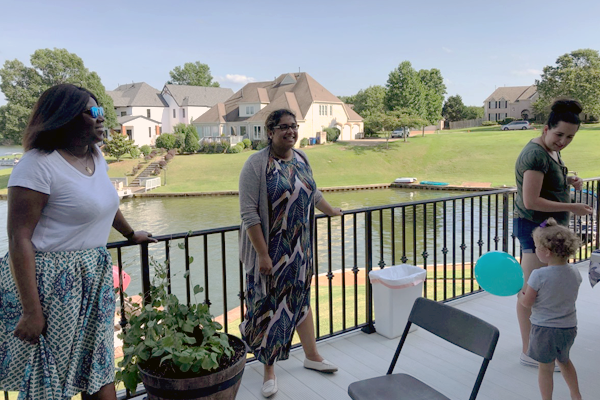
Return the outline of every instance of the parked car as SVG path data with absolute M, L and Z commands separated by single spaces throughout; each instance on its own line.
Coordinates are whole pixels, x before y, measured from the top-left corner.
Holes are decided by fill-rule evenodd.
M 404 128 L 398 128 L 393 131 L 391 135 L 391 138 L 404 138 Z M 410 137 L 410 130 L 408 127 L 406 130 L 406 137 Z
M 528 121 L 524 120 L 520 120 L 518 121 L 513 121 L 505 125 L 502 125 L 501 128 L 503 130 L 523 130 L 530 129 L 530 124 Z

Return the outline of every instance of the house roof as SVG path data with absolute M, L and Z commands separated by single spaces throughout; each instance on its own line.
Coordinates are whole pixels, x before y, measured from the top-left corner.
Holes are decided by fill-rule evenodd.
M 534 84 L 529 86 L 502 87 L 496 89 L 484 102 L 495 100 L 503 99 L 509 101 L 507 102 L 513 103 L 517 101 L 530 99 L 532 97 L 537 93 L 537 88 Z
M 114 91 L 107 91 L 107 94 L 113 99 L 114 107 L 130 107 L 134 106 L 141 107 L 167 107 L 168 105 L 164 100 L 158 90 L 143 82 L 119 85 Z
M 233 93 L 232 89 L 228 88 L 212 87 L 205 87 L 186 85 L 180 85 L 166 84 L 163 89 L 163 94 L 167 93 L 171 95 L 179 107 L 192 106 L 198 106 L 211 107 L 230 98 Z
M 117 122 L 122 125 L 126 123 L 136 119 L 139 118 L 145 119 L 159 125 L 161 124 L 161 122 L 139 115 L 129 115 L 127 116 L 123 116 L 117 117 Z
M 353 105 L 344 103 L 344 107 L 346 112 L 348 116 L 348 120 L 351 121 L 362 121 L 363 119 L 360 115 L 353 110 Z
M 224 102 L 225 115 L 222 122 L 218 120 L 216 112 L 207 112 L 196 119 L 193 123 L 205 123 L 249 121 L 257 121 L 264 122 L 265 118 L 271 111 L 281 108 L 288 108 L 296 114 L 298 120 L 305 120 L 312 103 L 316 102 L 344 104 L 341 100 L 326 89 L 307 73 L 288 73 L 281 75 L 273 81 L 257 82 L 249 83 Z M 239 117 L 239 103 L 259 103 L 268 105 L 250 117 Z M 350 119 L 362 121 L 362 117 L 353 111 L 346 107 Z

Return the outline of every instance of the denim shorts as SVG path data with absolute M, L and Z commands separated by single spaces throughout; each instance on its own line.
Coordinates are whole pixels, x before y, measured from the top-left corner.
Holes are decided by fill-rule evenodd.
M 515 237 L 519 240 L 522 253 L 535 253 L 535 244 L 532 235 L 533 230 L 539 226 L 539 224 L 526 219 L 520 218 L 513 218 L 513 233 Z
M 556 360 L 562 363 L 566 363 L 569 359 L 569 353 L 577 334 L 577 327 L 567 328 L 555 328 L 532 325 L 530 333 L 530 342 L 527 355 L 540 363 L 550 363 Z

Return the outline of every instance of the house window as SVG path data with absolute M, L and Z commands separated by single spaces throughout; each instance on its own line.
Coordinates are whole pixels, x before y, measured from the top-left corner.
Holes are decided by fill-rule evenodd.
M 159 127 L 159 135 L 163 134 L 162 133 L 162 127 Z
M 128 135 L 129 140 L 132 140 L 132 131 L 131 129 L 127 129 L 126 131 L 127 137 Z
M 245 136 L 246 134 L 246 126 L 240 126 L 240 136 Z
M 254 140 L 258 140 L 262 139 L 261 130 L 261 126 L 254 126 L 254 133 L 253 138 Z
M 491 101 L 489 101 L 488 104 L 488 108 L 491 109 Z
M 488 114 L 488 120 L 491 121 L 491 114 L 492 113 Z
M 332 109 L 332 105 L 330 105 L 330 109 L 329 112 L 330 110 L 330 115 L 332 115 L 333 114 Z
M 176 111 L 177 110 L 173 109 L 173 118 L 176 118 Z
M 254 106 L 246 106 L 246 115 L 253 115 L 254 113 Z
M 148 127 L 149 136 L 151 139 L 152 134 L 151 131 L 151 127 Z
M 505 108 L 508 108 L 508 103 L 509 102 L 505 101 Z
M 185 119 L 186 118 L 185 113 L 185 109 L 181 109 L 182 113 L 182 118 Z
M 151 109 L 147 109 L 147 118 L 151 118 Z
M 126 111 L 121 111 L 121 117 L 122 117 L 127 115 Z

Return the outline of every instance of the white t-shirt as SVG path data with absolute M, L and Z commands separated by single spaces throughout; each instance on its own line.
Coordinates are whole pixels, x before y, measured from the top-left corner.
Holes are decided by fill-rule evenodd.
M 97 147 L 94 156 L 95 170 L 93 176 L 86 176 L 70 164 L 56 151 L 49 154 L 34 149 L 26 152 L 13 170 L 9 178 L 8 187 L 22 187 L 49 195 L 48 201 L 42 212 L 40 219 L 33 233 L 32 244 L 37 251 L 48 252 L 82 250 L 105 246 L 119 205 L 118 195 L 107 174 L 108 166 Z

